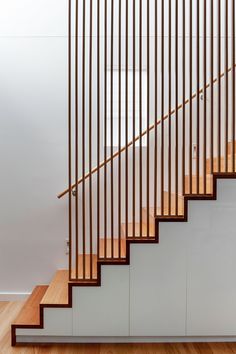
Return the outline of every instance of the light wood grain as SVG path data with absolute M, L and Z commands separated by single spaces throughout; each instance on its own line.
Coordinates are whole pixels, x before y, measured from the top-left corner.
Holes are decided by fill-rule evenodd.
M 124 237 L 121 237 L 121 239 L 115 238 L 113 240 L 113 258 L 118 258 L 119 256 L 119 249 L 120 251 L 120 256 L 121 258 L 125 258 L 126 256 L 126 241 Z M 112 242 L 111 238 L 107 238 L 106 240 L 103 238 L 99 240 L 99 254 L 101 258 L 104 258 L 105 254 L 105 245 L 106 247 L 106 256 L 107 258 L 111 258 L 112 256 L 112 247 L 111 249 Z
M 65 270 L 58 270 L 55 274 L 46 291 L 40 303 L 44 305 L 68 305 L 68 291 L 69 275 L 69 271 L 64 269 Z M 97 255 L 92 255 L 92 272 L 91 271 L 91 266 L 90 255 L 86 254 L 85 257 L 85 271 L 86 279 L 90 280 L 91 274 L 92 274 L 93 280 L 97 279 Z M 83 280 L 83 256 L 79 254 L 78 259 L 78 278 Z M 121 257 L 125 258 L 126 254 L 126 242 L 124 238 L 120 240 L 121 242 Z M 114 239 L 114 258 L 118 258 L 118 249 L 119 241 L 118 239 Z M 111 258 L 111 239 L 107 239 L 107 258 Z M 100 243 L 100 257 L 104 257 L 104 246 L 105 240 L 101 238 Z M 75 276 L 75 268 L 72 273 L 72 276 Z M 71 281 L 74 283 L 76 281 Z
M 142 207 L 142 237 L 154 237 L 155 235 L 155 220 L 154 215 L 151 210 L 154 209 L 150 207 L 148 211 L 146 207 Z M 140 222 L 136 222 L 135 225 L 135 235 L 133 235 L 133 223 L 131 222 L 132 223 L 128 223 L 128 236 L 131 237 L 139 237 L 140 235 Z M 126 238 L 126 223 L 122 223 L 121 226 L 121 231 L 122 237 Z M 149 221 L 149 234 L 148 236 L 147 224 Z
M 192 175 L 192 194 L 196 194 L 197 192 L 197 184 L 199 183 L 199 192 L 200 194 L 204 194 L 204 186 L 206 186 L 206 193 L 208 194 L 212 194 L 213 192 L 213 176 L 209 174 L 207 174 L 206 177 L 206 185 L 205 183 L 205 179 L 201 176 L 199 176 L 199 182 L 198 180 L 196 175 Z M 185 192 L 186 194 L 190 194 L 190 185 L 191 177 L 187 175 L 186 177 L 185 175 Z
M 232 154 L 233 152 L 233 141 L 229 142 L 228 143 L 228 154 Z M 236 153 L 236 141 L 234 141 L 234 150 L 235 148 L 234 152 Z
M 177 215 L 176 206 L 176 198 L 178 198 L 178 215 L 180 215 L 180 216 L 184 214 L 184 200 L 183 196 L 174 194 L 175 193 L 171 193 L 170 198 L 170 209 L 169 206 L 169 193 L 165 191 L 163 195 L 164 196 L 163 205 L 163 214 L 164 216 L 168 216 L 169 214 L 174 216 Z M 162 215 L 162 212 L 160 207 L 158 207 L 156 213 L 158 216 Z M 154 208 L 150 208 L 150 212 L 154 215 Z
M 22 309 L 14 321 L 13 324 L 22 325 L 36 325 L 40 323 L 40 318 L 39 305 L 48 287 L 49 286 L 36 286 L 33 291 L 31 295 L 29 296 Z
M 61 270 L 57 271 L 48 288 L 41 301 L 41 304 L 48 305 L 48 304 L 52 304 L 61 305 L 68 304 L 68 289 L 69 275 L 69 271 L 67 270 Z
M 150 208 L 143 207 L 142 210 L 142 222 L 146 223 L 146 225 L 148 221 L 149 223 L 149 225 L 154 228 L 155 226 L 155 219 L 153 211 L 152 213 L 152 208 L 148 207 Z
M 11 325 L 11 324 L 17 316 L 22 308 L 23 304 L 24 306 L 24 301 L 20 301 L 18 302 L 4 302 L 2 306 L 1 305 L 0 322 L 0 338 L 4 336 L 9 329 Z M 1 345 L 0 347 L 1 349 Z M 0 352 L 1 354 L 1 350 Z
M 85 254 L 84 256 L 80 254 L 78 257 L 78 279 L 83 279 L 84 277 L 83 278 L 84 270 L 83 272 L 84 266 L 84 262 L 85 264 L 85 279 L 89 279 L 92 277 L 93 279 L 97 279 L 97 256 L 98 255 L 94 254 L 90 256 L 90 254 Z M 72 272 L 72 277 L 75 277 L 76 273 L 76 271 L 74 268 Z
M 156 211 L 156 213 L 153 207 L 149 207 L 149 235 L 147 233 L 147 214 L 148 212 L 146 208 L 143 208 L 142 215 L 142 236 L 145 237 L 150 236 L 148 237 L 154 237 L 155 235 L 155 220 L 154 215 L 161 215 L 161 209 L 159 206 Z M 174 216 L 177 215 L 176 206 L 176 194 L 172 193 L 170 195 L 170 209 L 169 206 L 169 196 L 168 192 L 165 191 L 163 194 L 164 198 L 164 206 L 163 215 L 165 216 L 169 215 L 169 213 Z M 136 222 L 135 225 L 135 235 L 133 235 L 133 223 L 128 223 L 128 236 L 131 237 L 140 237 L 140 223 Z M 178 201 L 178 215 L 181 215 L 180 216 L 184 214 L 184 200 L 183 196 L 177 195 Z M 127 224 L 123 223 L 121 225 L 122 237 L 126 237 L 126 225 Z
M 6 302 L 2 301 L 4 302 L 0 302 L 0 316 L 2 311 L 3 312 L 5 310 L 6 306 L 9 302 L 4 301 Z
M 140 223 L 136 222 L 134 225 L 134 233 L 133 230 L 133 223 L 128 223 L 128 237 L 140 237 Z M 142 237 L 148 237 L 146 236 L 153 237 L 155 236 L 155 229 L 153 224 L 150 224 L 149 227 L 149 233 L 148 235 L 147 224 L 143 222 L 142 225 Z M 122 223 L 121 225 L 121 229 L 122 235 L 124 238 L 126 235 L 126 223 Z
M 227 171 L 226 168 L 226 160 L 225 156 L 222 156 L 220 159 L 220 171 L 219 168 L 219 160 L 218 158 L 214 158 L 213 161 L 213 171 L 216 172 L 233 172 L 233 155 L 229 154 L 228 157 L 228 162 Z M 209 159 L 207 159 L 206 164 L 206 173 L 211 173 L 211 160 Z M 235 157 L 235 163 L 236 161 L 236 155 Z M 232 145 L 231 143 L 230 147 Z M 236 167 L 236 162 L 235 165 Z M 231 151 L 231 148 L 230 149 Z

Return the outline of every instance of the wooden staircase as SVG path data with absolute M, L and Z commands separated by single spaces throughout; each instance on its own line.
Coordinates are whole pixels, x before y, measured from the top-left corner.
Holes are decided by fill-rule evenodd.
M 101 286 L 101 265 L 124 265 L 130 263 L 130 244 L 135 243 L 159 243 L 159 222 L 188 221 L 188 200 L 215 200 L 217 195 L 217 178 L 236 178 L 236 158 L 235 55 L 235 43 L 230 41 L 235 35 L 235 3 L 225 1 L 226 7 L 224 11 L 211 0 L 211 6 L 200 6 L 198 0 L 196 6 L 186 6 L 184 1 L 180 7 L 177 1 L 169 1 L 168 12 L 164 1 L 145 2 L 133 1 L 133 9 L 126 0 L 126 6 L 120 1 L 109 6 L 98 3 L 96 9 L 92 0 L 81 3 L 69 1 L 68 14 L 68 186 L 58 197 L 68 196 L 69 252 L 68 270 L 58 270 L 50 284 L 36 287 L 27 301 L 21 312 L 12 325 L 12 345 L 16 344 L 16 331 L 20 328 L 44 328 L 44 308 L 59 308 L 72 307 L 72 288 L 78 286 Z M 226 24 L 224 37 L 221 33 L 221 22 Z M 227 26 L 231 11 L 233 26 Z M 148 7 L 142 12 L 143 5 Z
M 39 285 L 35 287 L 31 295 L 29 296 L 19 314 L 12 324 L 12 346 L 16 345 L 16 328 L 22 328 L 41 329 L 44 325 L 44 308 L 59 308 L 72 307 L 72 288 L 75 286 L 101 286 L 101 265 L 110 264 L 129 264 L 130 256 L 130 244 L 135 243 L 159 243 L 159 234 L 158 230 L 159 222 L 187 221 L 188 217 L 188 200 L 216 200 L 217 194 L 217 179 L 236 178 L 236 173 L 215 173 L 207 175 L 207 193 L 196 195 L 196 175 L 192 179 L 192 186 L 194 194 L 189 195 L 189 176 L 185 176 L 186 184 L 186 192 L 184 196 L 179 196 L 178 202 L 180 215 L 176 216 L 175 203 L 172 203 L 172 210 L 173 216 L 169 216 L 168 193 L 165 193 L 164 211 L 164 215 L 161 215 L 161 211 L 158 207 L 156 218 L 153 207 L 149 209 L 150 232 L 148 237 L 146 232 L 148 224 L 144 222 L 147 220 L 147 208 L 143 208 L 143 223 L 142 227 L 143 233 L 142 237 L 138 237 L 140 230 L 140 224 L 136 222 L 135 227 L 137 234 L 134 238 L 133 232 L 133 224 L 129 224 L 128 238 L 125 237 L 126 233 L 125 224 L 121 225 L 122 234 L 120 239 L 116 239 L 114 245 L 113 258 L 111 255 L 111 239 L 108 239 L 107 258 L 103 260 L 105 247 L 102 238 L 100 241 L 100 247 L 99 260 L 97 255 L 93 255 L 92 262 L 93 280 L 89 279 L 91 274 L 86 274 L 87 280 L 83 279 L 83 274 L 82 255 L 79 255 L 79 276 L 82 280 L 72 281 L 69 280 L 69 271 L 64 269 L 57 271 L 49 285 Z M 200 189 L 203 189 L 203 179 L 201 176 L 200 181 Z M 86 254 L 86 263 L 90 262 L 90 257 Z M 171 198 L 175 200 L 175 194 L 171 194 Z M 222 163 L 226 162 L 221 157 Z M 118 255 L 120 245 L 120 257 Z M 87 273 L 90 267 L 86 267 Z

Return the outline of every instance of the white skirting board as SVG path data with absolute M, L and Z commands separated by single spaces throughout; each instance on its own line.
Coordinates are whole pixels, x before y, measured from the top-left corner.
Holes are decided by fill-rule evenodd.
M 17 343 L 166 343 L 199 342 L 236 342 L 236 337 L 203 337 L 83 337 L 69 336 L 71 337 L 65 336 L 17 336 Z

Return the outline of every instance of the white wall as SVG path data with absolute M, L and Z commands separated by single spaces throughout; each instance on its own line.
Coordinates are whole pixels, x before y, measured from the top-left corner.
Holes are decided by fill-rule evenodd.
M 0 292 L 0 297 L 2 292 L 11 293 L 11 292 L 22 293 L 31 291 L 36 284 L 48 283 L 56 269 L 63 267 L 68 263 L 65 254 L 65 239 L 68 237 L 66 199 L 59 202 L 56 196 L 67 184 L 67 149 L 67 83 L 66 20 L 67 0 L 40 0 L 36 2 L 32 0 L 12 0 L 6 1 L 0 0 L 0 157 Z
M 54 270 L 66 264 L 66 260 L 64 243 L 67 236 L 66 199 L 57 200 L 55 195 L 67 185 L 66 177 L 67 163 L 66 159 L 67 113 L 67 0 L 40 0 L 36 3 L 32 0 L 12 0 L 6 1 L 0 0 L 0 46 L 1 50 L 0 63 L 0 133 L 1 179 L 0 194 L 1 198 L 0 215 L 0 256 L 0 291 L 29 291 L 35 283 L 48 282 Z M 154 46 L 153 40 L 154 30 L 154 14 L 152 10 L 150 17 L 151 78 L 150 123 L 155 119 L 154 112 L 153 86 Z M 96 40 L 93 40 L 93 127 L 96 132 Z M 143 1 L 143 67 L 146 68 L 146 7 Z M 118 21 L 115 15 L 114 32 L 114 64 L 117 68 L 117 45 Z M 143 207 L 146 202 L 145 174 L 146 162 L 146 151 L 144 147 L 142 166 L 143 174 Z M 117 160 L 114 164 L 114 202 L 117 206 L 118 192 L 117 185 L 118 167 Z M 150 174 L 153 175 L 153 134 L 150 134 L 151 145 L 150 152 Z M 82 39 L 82 11 L 79 11 L 79 48 L 81 51 Z M 103 36 L 101 42 L 101 93 L 103 90 Z M 96 0 L 93 5 L 93 34 L 96 38 Z M 136 148 L 136 188 L 138 184 L 139 165 L 138 160 L 139 148 Z M 132 201 L 132 175 L 130 167 L 129 180 L 129 200 Z M 104 26 L 103 19 L 104 2 L 101 1 L 101 35 L 103 35 Z M 96 165 L 96 135 L 93 139 L 93 165 Z M 96 206 L 96 179 L 93 183 L 93 205 Z M 122 221 L 124 221 L 124 186 L 123 182 L 122 187 Z M 88 85 L 88 64 L 86 70 L 86 103 L 88 103 Z M 122 49 L 124 47 L 125 23 L 122 21 Z M 174 106 L 174 74 L 175 68 L 173 61 L 172 74 L 173 78 L 172 95 Z M 129 65 L 132 70 L 132 46 L 130 42 L 129 52 L 130 56 Z M 158 21 L 158 53 L 160 48 L 160 21 Z M 89 26 L 89 2 L 86 2 L 87 24 Z M 132 38 L 132 15 L 129 19 L 129 34 Z M 101 159 L 103 159 L 103 133 L 101 128 Z M 150 204 L 153 205 L 153 184 L 150 188 Z M 96 207 L 93 211 L 94 230 L 96 230 Z M 180 3 L 179 33 L 181 37 L 181 5 Z M 128 166 L 132 166 L 132 154 L 130 150 Z M 165 101 L 165 113 L 167 110 L 168 98 L 166 94 Z M 115 13 L 118 13 L 118 1 L 115 1 Z M 110 210 L 110 189 L 108 195 L 108 210 Z M 137 189 L 136 206 L 139 205 L 138 187 Z M 79 97 L 81 97 L 81 80 L 79 80 Z M 86 105 L 86 122 L 88 122 L 88 105 Z M 87 229 L 89 235 L 89 218 L 87 213 Z M 118 219 L 115 214 L 115 226 L 117 231 Z M 169 33 L 165 21 L 165 37 Z M 179 88 L 181 98 L 182 83 L 180 79 Z M 129 2 L 129 12 L 131 15 L 132 1 Z M 122 160 L 122 175 L 124 175 L 124 160 Z M 122 0 L 122 12 L 125 8 L 125 1 Z M 79 54 L 79 66 L 80 70 L 82 58 Z M 158 99 L 158 117 L 160 113 L 160 103 Z M 100 204 L 102 220 L 103 200 Z M 110 14 L 110 1 L 108 1 L 108 14 Z M 167 76 L 167 63 L 165 63 L 165 76 Z M 150 8 L 154 8 L 154 0 L 150 4 Z M 172 16 L 172 28 L 174 28 L 174 16 Z M 86 45 L 86 61 L 89 52 Z M 160 75 L 158 76 L 158 86 L 160 89 Z M 101 118 L 104 108 L 101 103 Z M 186 35 L 188 35 L 188 24 L 186 24 Z M 138 64 L 138 42 L 136 48 Z M 164 43 L 167 50 L 167 36 Z M 157 66 L 160 73 L 160 59 Z M 101 185 L 103 180 L 103 172 L 101 172 Z M 103 236 L 103 226 L 101 221 L 101 232 Z M 110 19 L 108 25 L 108 34 L 110 30 Z M 108 37 L 108 57 L 110 45 Z M 133 211 L 130 209 L 129 221 Z M 222 23 L 222 33 L 224 36 L 224 28 Z M 136 219 L 139 215 L 137 206 Z M 89 209 L 87 192 L 87 209 Z M 79 0 L 80 9 L 83 3 Z M 174 150 L 174 136 L 172 146 Z M 13 279 L 9 285 L 9 278 Z M 9 262 L 13 257 L 15 261 Z M 174 50 L 174 39 L 172 45 Z M 81 159 L 81 148 L 79 152 Z

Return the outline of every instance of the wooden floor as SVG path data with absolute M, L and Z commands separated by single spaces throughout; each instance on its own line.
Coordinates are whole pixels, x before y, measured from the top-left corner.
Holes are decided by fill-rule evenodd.
M 52 345 L 30 346 L 25 346 L 12 348 L 10 344 L 10 325 L 21 309 L 23 302 L 0 302 L 0 354 L 12 354 L 16 353 L 25 354 L 41 354 L 45 353 L 54 354 L 125 354 L 129 353 L 134 354 L 232 354 L 236 353 L 236 343 L 189 343 L 181 344 L 183 343 L 173 344 L 99 344 L 91 345 L 87 344 L 69 345 Z

